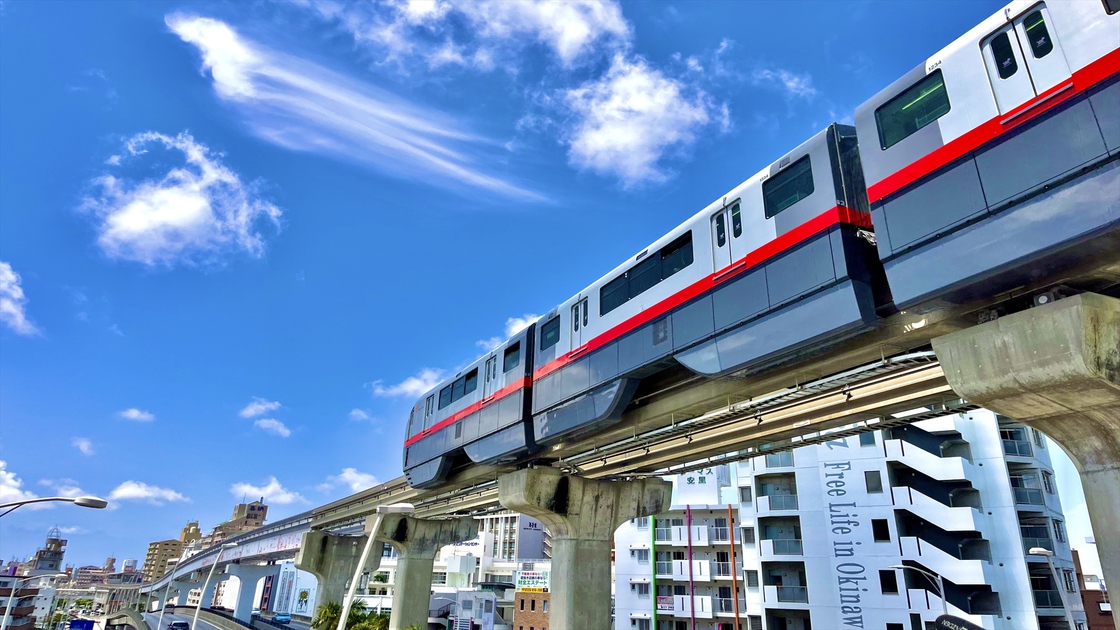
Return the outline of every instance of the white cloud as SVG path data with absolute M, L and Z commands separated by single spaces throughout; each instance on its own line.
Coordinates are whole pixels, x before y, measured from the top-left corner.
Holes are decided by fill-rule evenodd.
M 580 168 L 618 177 L 625 186 L 664 181 L 669 176 L 659 162 L 669 151 L 681 151 L 692 146 L 700 129 L 716 119 L 727 125 L 726 109 L 716 107 L 704 91 L 669 77 L 640 58 L 630 60 L 618 53 L 606 75 L 565 92 L 565 102 L 577 120 L 568 140 L 570 162 Z
M 380 482 L 371 474 L 360 472 L 354 468 L 349 467 L 343 469 L 339 475 L 329 475 L 326 481 L 318 486 L 318 489 L 323 492 L 327 492 L 339 486 L 347 486 L 351 492 L 358 492 L 376 485 Z
M 27 299 L 21 286 L 21 276 L 14 271 L 9 263 L 0 261 L 0 322 L 21 335 L 30 336 L 39 334 L 39 329 L 27 319 L 26 312 Z
M 238 413 L 243 418 L 250 418 L 262 415 L 269 412 L 274 411 L 280 408 L 281 404 L 276 401 L 269 401 L 262 398 L 254 397 L 250 403 Z
M 4 460 L 0 460 L 0 503 L 4 503 L 20 501 L 37 498 L 35 493 L 23 489 L 23 483 L 16 474 L 7 469 L 7 464 Z
M 87 533 L 89 531 L 79 526 L 65 526 L 58 528 L 60 533 L 69 535 L 76 534 L 82 534 Z
M 817 95 L 817 90 L 812 84 L 812 77 L 808 74 L 798 75 L 783 69 L 776 69 L 758 68 L 752 74 L 752 82 L 757 85 L 768 85 L 779 88 L 789 97 L 810 99 Z
M 63 478 L 61 479 L 46 479 L 40 480 L 40 484 L 51 489 L 53 494 L 57 496 L 70 497 L 77 497 L 89 495 L 80 487 L 78 482 L 72 479 Z
M 366 410 L 355 408 L 350 411 L 348 415 L 351 421 L 368 421 L 372 422 L 376 419 Z
M 137 408 L 129 408 L 119 413 L 119 416 L 124 419 L 142 422 L 149 422 L 154 420 L 155 418 L 154 414 Z
M 395 397 L 402 396 L 417 397 L 429 390 L 441 381 L 444 374 L 443 370 L 424 368 L 417 375 L 409 377 L 397 385 L 385 386 L 380 380 L 372 382 L 373 394 L 380 397 Z
M 90 439 L 82 437 L 74 437 L 71 442 L 72 446 L 80 451 L 84 455 L 89 456 L 95 454 L 95 450 Z
M 526 314 L 521 317 L 511 317 L 506 320 L 504 331 L 504 336 L 498 336 L 487 339 L 477 341 L 476 345 L 487 351 L 491 350 L 526 328 L 540 318 L 540 315 L 534 314 Z
M 306 503 L 306 499 L 296 492 L 290 491 L 284 488 L 275 476 L 270 476 L 266 486 L 255 486 L 246 482 L 239 482 L 232 485 L 229 492 L 236 498 L 247 497 L 253 498 L 263 497 L 265 503 L 283 505 L 299 502 Z
M 263 139 L 291 150 L 311 152 L 356 161 L 395 176 L 445 186 L 459 185 L 523 199 L 540 199 L 540 196 L 482 171 L 489 159 L 476 154 L 496 142 L 461 131 L 466 126 L 464 122 L 421 105 L 413 104 L 382 90 L 291 54 L 274 50 L 244 38 L 222 21 L 175 12 L 164 19 L 171 31 L 200 50 L 203 69 L 210 72 L 217 95 L 237 107 L 250 129 Z
M 98 243 L 104 253 L 111 258 L 133 261 L 150 266 L 195 265 L 220 261 L 225 254 L 241 251 L 258 258 L 264 253 L 264 237 L 258 229 L 262 223 L 278 227 L 281 211 L 274 205 L 258 197 L 255 184 L 245 184 L 236 173 L 222 163 L 222 155 L 214 153 L 185 131 L 173 137 L 155 132 L 144 132 L 126 141 L 124 157 L 126 161 L 147 154 L 152 147 L 165 150 L 177 164 L 161 175 L 136 181 L 106 173 L 91 182 L 97 192 L 83 200 L 81 207 L 94 217 Z
M 565 67 L 627 45 L 631 31 L 618 2 L 594 0 L 569 0 L 562 2 L 538 0 L 394 0 L 378 3 L 337 3 L 332 0 L 313 0 L 298 4 L 313 7 L 319 16 L 335 22 L 360 45 L 370 48 L 377 59 L 401 62 L 419 58 L 432 68 L 452 63 L 487 71 L 500 65 L 514 72 L 529 45 L 542 46 Z
M 166 502 L 192 502 L 189 498 L 178 492 L 168 488 L 163 488 L 132 480 L 127 480 L 111 491 L 107 499 L 111 501 L 143 501 L 157 506 L 162 505 Z
M 262 418 L 254 421 L 254 426 L 261 429 L 267 433 L 286 438 L 290 436 L 291 432 L 284 423 L 278 420 L 270 418 Z

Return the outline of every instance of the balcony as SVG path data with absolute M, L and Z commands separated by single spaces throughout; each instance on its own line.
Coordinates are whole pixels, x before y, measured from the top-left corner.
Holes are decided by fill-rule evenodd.
M 776 555 L 803 555 L 803 547 L 801 539 L 773 539 L 769 541 L 773 544 L 773 553 Z
M 658 577 L 671 577 L 673 574 L 673 561 L 655 561 L 655 575 Z
M 668 542 L 672 541 L 672 529 L 669 527 L 659 527 L 655 529 L 655 542 Z
M 1032 488 L 1014 487 L 1013 490 L 1015 503 L 1018 505 L 1045 505 L 1045 500 L 1042 489 Z
M 708 538 L 710 542 L 717 543 L 715 542 L 723 543 L 730 542 L 730 534 L 731 536 L 730 528 L 726 527 L 709 527 Z
M 765 497 L 768 501 L 770 510 L 798 510 L 798 498 L 796 494 L 789 494 L 787 495 L 772 495 Z
M 1047 537 L 1023 537 L 1023 545 L 1024 553 L 1030 554 L 1029 553 L 1030 548 L 1040 547 L 1049 550 L 1054 550 L 1053 542 L 1051 538 Z
M 732 562 L 712 562 L 712 576 L 719 578 L 729 578 L 733 576 Z
M 1064 609 L 1060 592 L 1056 590 L 1034 590 L 1033 592 L 1036 608 Z
M 1022 440 L 1002 439 L 1004 455 L 1023 457 L 1033 457 L 1033 452 L 1029 440 Z
M 675 595 L 671 596 L 657 596 L 656 601 L 657 614 L 670 614 L 675 617 L 687 618 L 692 616 L 709 619 L 713 618 L 712 596 L 698 595 L 693 596 L 685 595 Z
M 801 586 L 776 586 L 777 601 L 791 603 L 808 603 L 807 587 Z
M 713 602 L 716 614 L 733 614 L 736 612 L 734 599 L 730 598 L 714 598 Z M 741 614 L 742 613 L 747 611 L 746 603 L 744 598 L 740 598 L 738 604 L 738 608 Z

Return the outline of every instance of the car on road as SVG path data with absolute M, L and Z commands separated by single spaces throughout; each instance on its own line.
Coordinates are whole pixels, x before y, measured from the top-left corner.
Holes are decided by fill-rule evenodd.
M 190 626 L 188 622 L 184 621 L 172 621 L 169 625 L 168 630 L 190 630 Z
M 292 620 L 290 613 L 276 613 L 272 618 L 273 621 L 279 623 L 290 623 Z

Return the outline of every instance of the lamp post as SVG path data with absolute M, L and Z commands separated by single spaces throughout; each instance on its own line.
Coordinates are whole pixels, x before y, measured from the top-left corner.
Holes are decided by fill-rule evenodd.
M 912 570 L 921 573 L 927 577 L 935 579 L 937 583 L 942 606 L 942 615 L 949 615 L 948 611 L 945 588 L 943 579 L 941 575 L 917 567 L 906 565 L 889 565 L 893 569 Z
M 92 496 L 82 496 L 80 497 L 47 497 L 30 499 L 0 504 L 0 510 L 8 508 L 6 511 L 0 512 L 0 517 L 5 515 L 24 505 L 51 501 L 70 502 L 82 507 L 97 509 L 105 508 L 108 504 L 107 500 Z
M 186 550 L 184 550 L 173 568 L 172 568 L 170 577 L 167 584 L 164 589 L 165 593 L 164 599 L 161 601 L 160 614 L 157 622 L 157 626 L 156 630 L 160 630 L 162 627 L 162 621 L 167 605 L 167 598 L 171 586 L 174 581 L 174 576 L 176 571 L 186 556 Z
M 357 565 L 349 588 L 343 602 L 340 618 L 336 630 L 345 630 L 347 620 L 360 578 L 367 561 L 385 515 L 390 514 L 409 514 L 415 510 L 414 505 L 403 503 L 377 507 L 373 530 L 370 533 Z
M 202 601 L 205 597 L 209 582 L 225 550 L 237 546 L 237 543 L 226 543 L 221 545 L 202 588 L 202 592 L 198 602 L 196 608 L 191 625 L 191 629 L 197 627 L 197 623 L 201 607 Z
M 4 630 L 7 626 L 13 604 L 16 599 L 17 585 L 21 582 L 26 582 L 34 579 L 49 578 L 56 578 L 63 577 L 67 574 L 62 573 L 46 576 L 30 576 L 25 578 L 13 580 L 12 584 L 3 616 L 0 620 L 0 630 Z
M 1054 552 L 1050 550 L 1040 547 L 1034 547 L 1029 549 L 1028 554 L 1045 557 L 1051 574 L 1055 580 L 1055 588 L 1058 592 L 1066 618 L 1070 628 L 1077 628 L 1073 617 L 1073 613 L 1067 601 L 1062 581 L 1056 570 L 1053 560 Z

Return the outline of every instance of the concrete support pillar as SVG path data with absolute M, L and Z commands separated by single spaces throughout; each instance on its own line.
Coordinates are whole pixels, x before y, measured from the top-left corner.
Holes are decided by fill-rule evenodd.
M 1105 579 L 1120 585 L 1120 300 L 1094 294 L 1083 294 L 1040 306 L 932 340 L 950 386 L 965 399 L 1039 430 L 1061 445 L 1079 470 Z M 1120 616 L 1115 622 L 1120 630 Z
M 316 576 L 318 583 L 317 605 L 321 605 L 330 602 L 342 603 L 349 583 L 367 540 L 367 536 L 339 536 L 320 531 L 310 531 L 303 534 L 301 546 L 295 560 L 295 566 Z M 370 555 L 364 570 L 373 573 L 380 565 L 381 555 L 378 551 Z
M 390 630 L 400 630 L 414 624 L 421 628 L 427 628 L 434 560 L 441 547 L 473 538 L 477 535 L 478 527 L 474 519 L 467 517 L 451 520 L 424 520 L 398 514 L 389 514 L 384 517 L 377 539 L 389 543 L 397 552 L 399 557 L 394 582 Z M 367 526 L 372 527 L 373 516 L 367 520 Z
M 252 611 L 256 603 L 255 599 L 256 587 L 260 579 L 270 575 L 274 577 L 279 575 L 280 565 L 254 565 L 230 564 L 227 568 L 227 574 L 238 577 L 239 583 L 239 589 L 234 610 L 234 617 L 239 620 L 251 623 Z
M 202 609 L 211 608 L 213 605 L 213 598 L 218 584 L 228 579 L 228 575 L 224 574 L 217 574 L 212 578 L 211 578 L 205 590 L 202 592 L 200 601 Z
M 628 519 L 657 514 L 668 510 L 671 502 L 671 483 L 660 479 L 646 479 L 631 481 L 598 481 L 565 474 L 551 468 L 522 469 L 499 477 L 499 501 L 504 507 L 533 517 L 546 524 L 553 536 L 549 629 L 554 630 L 584 630 L 610 627 L 611 562 L 610 558 L 613 536 L 617 528 Z
M 168 600 L 178 607 L 187 605 L 187 599 L 190 591 L 201 587 L 201 582 L 187 581 L 173 581 L 171 585 L 171 593 Z

